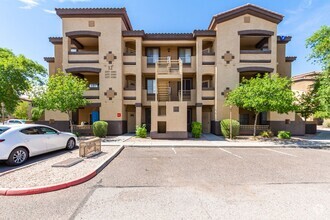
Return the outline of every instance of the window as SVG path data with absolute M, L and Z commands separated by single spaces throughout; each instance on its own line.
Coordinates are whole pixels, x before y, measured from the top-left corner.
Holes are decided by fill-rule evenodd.
M 155 94 L 156 92 L 156 83 L 155 79 L 147 79 L 147 94 Z
M 41 135 L 42 134 L 56 134 L 58 133 L 54 130 L 50 128 L 44 127 L 40 127 L 38 128 Z
M 239 121 L 241 125 L 248 125 L 249 123 L 249 114 L 240 114 L 239 117 Z
M 192 88 L 192 79 L 183 79 L 183 90 L 191 90 Z M 181 88 L 181 82 L 178 82 L 178 87 L 180 91 Z
M 179 58 L 182 60 L 183 64 L 191 64 L 191 58 L 192 52 L 192 48 L 179 48 Z
M 146 48 L 147 62 L 147 64 L 154 64 L 158 61 L 160 56 L 160 52 L 159 48 Z
M 203 80 L 202 83 L 202 88 L 206 88 L 204 89 L 210 88 L 210 80 Z
M 0 134 L 1 134 L 10 129 L 9 127 L 0 127 Z
M 39 132 L 38 128 L 34 127 L 29 127 L 31 128 L 27 128 L 20 131 L 22 133 L 28 135 L 35 135 L 39 134 Z

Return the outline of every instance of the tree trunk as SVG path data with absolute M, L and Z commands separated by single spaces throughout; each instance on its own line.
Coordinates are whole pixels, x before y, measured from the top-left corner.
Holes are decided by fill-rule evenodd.
M 73 133 L 73 127 L 71 113 L 69 110 L 67 113 L 68 114 L 70 129 L 71 133 Z
M 260 112 L 256 113 L 255 117 L 254 126 L 253 136 L 255 137 L 256 135 L 256 129 L 257 121 L 259 113 Z

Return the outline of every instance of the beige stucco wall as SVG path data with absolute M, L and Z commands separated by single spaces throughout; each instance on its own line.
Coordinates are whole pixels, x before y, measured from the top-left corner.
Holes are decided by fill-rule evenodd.
M 100 93 L 100 103 L 102 103 L 100 109 L 100 117 L 103 120 L 125 120 L 126 114 L 121 114 L 121 117 L 117 117 L 117 113 L 123 113 L 122 89 L 123 82 L 122 65 L 122 57 L 123 51 L 122 36 L 123 24 L 121 18 L 63 18 L 63 68 L 84 66 L 93 67 L 97 67 L 102 69 L 99 75 Z M 65 35 L 66 32 L 75 31 L 82 31 L 80 30 L 96 31 L 101 32 L 101 36 L 99 38 L 99 54 L 98 56 L 99 64 L 89 64 L 85 65 L 77 64 L 68 64 L 68 52 L 69 44 L 68 46 L 69 39 Z M 110 51 L 118 58 L 113 63 L 113 65 L 109 64 L 103 57 Z M 110 100 L 102 94 L 111 88 L 118 94 Z M 95 27 L 89 27 L 87 23 L 91 20 L 95 21 Z M 112 74 L 116 74 L 116 78 L 106 77 L 106 71 Z
M 244 23 L 244 15 L 222 23 L 219 23 L 216 28 L 217 36 L 216 51 L 217 55 L 216 59 L 217 67 L 217 94 L 221 94 L 228 86 L 231 90 L 237 87 L 239 83 L 239 74 L 236 68 L 251 66 L 271 67 L 276 73 L 277 43 L 277 24 L 261 19 L 261 18 L 250 15 L 250 23 Z M 271 54 L 268 54 L 268 57 L 271 61 L 271 63 L 262 63 L 258 64 L 252 63 L 240 63 L 240 35 L 238 35 L 238 31 L 254 29 L 273 31 L 275 35 L 271 36 L 270 44 Z M 221 120 L 229 117 L 229 108 L 224 105 L 225 97 L 221 95 L 217 95 L 217 105 L 216 120 Z M 231 51 L 229 52 L 236 57 L 228 64 L 221 58 L 227 51 Z M 237 108 L 233 108 L 233 118 L 239 119 L 238 110 Z M 258 59 L 258 54 L 248 54 L 250 55 L 249 59 Z
M 156 132 L 157 130 L 158 121 L 162 121 L 166 122 L 166 131 L 169 132 L 175 132 L 186 131 L 187 129 L 187 102 L 174 101 L 172 102 L 166 102 L 166 115 L 162 116 L 158 116 L 158 102 L 151 102 L 151 115 L 152 121 L 151 128 L 151 132 Z M 179 108 L 179 112 L 174 112 L 174 107 L 178 107 Z

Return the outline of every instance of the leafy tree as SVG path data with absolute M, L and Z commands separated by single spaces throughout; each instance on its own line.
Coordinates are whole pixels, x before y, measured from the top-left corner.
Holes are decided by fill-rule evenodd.
M 242 83 L 235 89 L 229 93 L 225 103 L 228 105 L 234 105 L 238 107 L 252 111 L 255 113 L 254 130 L 253 135 L 256 136 L 256 128 L 258 116 L 261 112 L 266 112 L 271 111 L 281 113 L 287 113 L 294 110 L 293 102 L 295 101 L 295 97 L 290 87 L 291 83 L 290 79 L 279 77 L 279 74 L 271 74 L 273 75 L 266 74 L 262 77 L 258 74 L 255 78 L 247 79 L 243 78 Z
M 25 101 L 21 101 L 23 102 L 19 102 L 19 104 L 17 105 L 13 114 L 14 117 L 20 119 L 28 119 L 28 113 L 29 103 Z
M 313 91 L 316 95 L 320 105 L 320 109 L 316 112 L 315 116 L 322 118 L 330 118 L 330 26 L 323 26 L 306 40 L 306 46 L 312 50 L 308 60 L 312 60 L 315 63 L 321 64 L 323 71 L 316 79 L 314 86 Z
M 65 74 L 59 70 L 56 74 L 50 77 L 47 86 L 46 90 L 42 93 L 35 97 L 33 101 L 36 106 L 41 109 L 50 110 L 56 111 L 57 110 L 68 115 L 68 119 L 70 124 L 71 132 L 73 132 L 72 121 L 72 112 L 77 110 L 80 106 L 81 107 L 85 106 L 88 102 L 83 96 L 84 91 L 88 89 L 87 85 L 87 81 L 79 78 L 70 74 L 71 73 Z
M 306 47 L 312 49 L 312 52 L 309 57 L 309 60 L 313 60 L 314 63 L 318 63 L 321 64 L 324 69 L 326 69 L 330 68 L 330 26 L 320 26 L 322 27 L 318 30 L 310 37 L 306 40 Z
M 316 81 L 314 85 L 313 92 L 317 95 L 317 99 L 320 105 L 317 112 L 315 114 L 316 117 L 323 118 L 330 118 L 330 67 L 329 70 L 324 70 L 316 79 Z
M 0 48 L 0 103 L 3 102 L 8 113 L 12 113 L 19 102 L 20 101 L 19 97 L 26 92 L 31 88 L 31 83 L 34 82 L 42 83 L 42 77 L 46 75 L 46 70 L 44 67 L 22 55 L 16 55 L 9 50 L 4 48 Z
M 39 120 L 44 112 L 44 110 L 37 107 L 33 107 L 35 108 L 32 108 L 31 113 L 31 118 L 33 122 L 35 122 Z
M 311 116 L 316 113 L 319 109 L 320 104 L 319 103 L 317 95 L 313 90 L 310 90 L 305 93 L 298 95 L 298 97 L 296 105 L 296 112 L 300 113 L 303 118 L 304 116 L 305 121 Z

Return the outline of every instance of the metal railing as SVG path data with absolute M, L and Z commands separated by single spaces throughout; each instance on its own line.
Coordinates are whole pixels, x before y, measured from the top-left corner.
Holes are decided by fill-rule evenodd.
M 182 100 L 185 101 L 191 101 L 191 90 L 183 90 L 182 93 L 183 98 Z M 181 101 L 181 91 L 181 90 L 178 90 L 178 96 Z
M 269 125 L 256 125 L 256 129 L 257 131 L 261 131 L 268 130 L 269 129 Z M 240 130 L 254 130 L 254 125 L 240 125 Z

